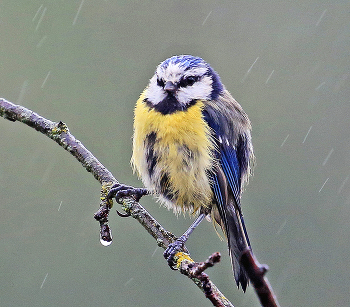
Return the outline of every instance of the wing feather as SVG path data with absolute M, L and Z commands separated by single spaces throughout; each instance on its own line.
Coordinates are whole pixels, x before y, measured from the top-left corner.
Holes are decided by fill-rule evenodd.
M 220 120 L 222 121 L 226 120 L 224 117 L 220 118 L 220 114 L 216 112 L 205 110 L 204 115 L 205 120 L 211 128 L 213 133 L 213 139 L 216 139 L 215 154 L 217 164 L 212 174 L 212 187 L 216 205 L 221 219 L 220 224 L 227 237 L 229 251 L 234 274 L 237 285 L 241 285 L 244 292 L 248 283 L 248 279 L 244 269 L 240 266 L 239 261 L 242 251 L 250 245 L 240 205 L 242 182 L 242 171 L 248 170 L 249 166 L 245 164 L 250 162 L 246 159 L 244 142 L 244 138 L 240 135 L 235 138 L 235 143 L 228 139 L 227 136 L 222 134 L 223 130 L 220 124 Z M 236 150 L 239 148 L 242 152 Z M 211 116 L 215 113 L 215 117 Z

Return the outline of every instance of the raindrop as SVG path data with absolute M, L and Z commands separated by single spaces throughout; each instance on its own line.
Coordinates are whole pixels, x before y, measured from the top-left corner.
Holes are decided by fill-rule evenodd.
M 317 91 L 327 82 L 323 82 L 314 89 Z
M 274 72 L 274 70 L 272 70 L 272 71 L 268 77 L 265 83 L 266 84 L 267 84 L 271 77 Z
M 248 70 L 244 76 L 241 81 L 243 83 L 249 74 L 253 67 L 256 63 L 258 61 L 259 57 L 257 57 L 253 64 L 251 66 Z
M 73 24 L 72 25 L 74 26 L 76 22 L 81 9 L 84 2 L 84 0 L 82 0 L 79 7 L 75 17 L 73 21 Z
M 338 195 L 340 193 L 345 185 L 349 179 L 349 175 L 347 176 L 346 177 L 342 183 L 338 190 Z
M 42 289 L 45 282 L 48 276 L 48 273 L 47 273 L 40 287 L 40 289 Z
M 42 4 L 37 11 L 32 20 L 32 22 L 34 22 L 39 13 L 43 6 L 43 4 Z
M 289 134 L 288 134 L 282 143 L 280 147 L 283 147 L 289 136 Z
M 126 286 L 131 283 L 134 279 L 135 278 L 131 278 L 123 285 Z
M 45 35 L 44 35 L 41 40 L 40 40 L 36 46 L 36 48 L 40 48 L 45 40 L 46 40 L 47 36 Z
M 325 165 L 328 161 L 328 160 L 334 151 L 334 149 L 332 148 L 325 159 L 322 164 L 322 166 L 326 166 Z
M 319 25 L 327 10 L 328 9 L 325 9 L 318 20 L 316 24 L 316 27 Z
M 156 253 L 159 248 L 158 246 L 157 246 L 153 253 L 151 257 L 154 257 Z
M 307 133 L 304 138 L 303 142 L 301 143 L 305 143 L 306 139 L 308 136 L 312 128 L 312 127 L 311 125 Z
M 46 7 L 44 8 L 39 20 L 37 25 L 35 29 L 35 31 L 37 31 L 41 23 L 46 12 L 47 8 Z
M 107 247 L 107 246 L 111 245 L 112 241 L 105 241 L 104 239 L 100 238 L 100 242 L 103 246 Z
M 278 230 L 276 234 L 279 235 L 283 229 L 286 225 L 287 221 L 287 220 L 286 218 Z
M 41 88 L 44 88 L 44 86 L 51 72 L 52 71 L 49 71 L 46 76 L 41 86 Z
M 202 24 L 202 26 L 205 24 L 210 15 L 211 15 L 212 11 L 211 10 L 204 20 Z
M 329 179 L 330 178 L 327 178 L 320 189 L 319 192 L 321 192 L 321 191 Z

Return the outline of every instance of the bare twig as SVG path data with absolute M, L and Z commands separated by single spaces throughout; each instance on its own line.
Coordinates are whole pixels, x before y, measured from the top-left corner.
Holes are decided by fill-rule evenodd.
M 11 121 L 19 121 L 31 127 L 44 134 L 58 143 L 62 147 L 72 154 L 85 168 L 87 171 L 91 172 L 94 176 L 101 184 L 111 183 L 118 183 L 111 173 L 93 156 L 91 152 L 86 149 L 80 141 L 76 140 L 74 136 L 69 131 L 68 127 L 61 121 L 57 123 L 49 120 L 22 106 L 13 104 L 0 97 L 0 116 L 1 116 Z
M 221 307 L 225 307 L 232 306 L 231 302 L 219 292 L 218 292 L 216 287 L 210 280 L 208 276 L 204 271 L 208 268 L 213 266 L 220 261 L 221 257 L 220 253 L 216 252 L 209 257 L 206 261 L 202 262 L 195 262 L 189 257 L 185 254 L 179 253 L 176 255 L 178 259 L 178 267 L 181 273 L 187 276 L 191 279 L 195 279 L 199 281 L 195 284 L 200 285 L 200 286 L 207 298 L 212 302 L 214 306 Z
M 261 265 L 257 260 L 250 249 L 247 249 L 242 255 L 240 261 L 241 265 L 243 266 L 246 271 L 249 278 L 256 292 L 262 306 L 267 307 L 279 307 L 279 304 L 270 284 L 269 285 L 268 279 L 264 277 L 268 270 L 268 267 L 265 265 Z
M 62 147 L 73 155 L 83 166 L 87 171 L 92 173 L 95 178 L 102 184 L 100 208 L 95 214 L 95 218 L 100 222 L 100 228 L 101 242 L 108 246 L 112 239 L 108 222 L 108 216 L 113 203 L 107 200 L 107 195 L 111 187 L 118 183 L 114 176 L 85 148 L 81 142 L 76 139 L 69 131 L 67 125 L 62 122 L 53 122 L 22 106 L 16 105 L 4 99 L 0 98 L 0 116 L 12 121 L 19 121 L 37 130 L 55 141 Z M 205 294 L 208 299 L 212 302 L 214 306 L 226 306 L 233 307 L 232 303 L 227 300 L 224 296 L 204 272 L 204 270 L 220 260 L 220 256 L 216 254 L 212 255 L 208 260 L 202 263 L 196 263 L 185 254 L 186 247 L 179 254 L 183 256 L 178 258 L 178 262 L 179 271 L 189 277 Z M 126 213 L 135 218 L 156 240 L 159 247 L 165 248 L 177 239 L 175 235 L 165 229 L 138 203 L 131 197 L 124 197 L 122 207 Z

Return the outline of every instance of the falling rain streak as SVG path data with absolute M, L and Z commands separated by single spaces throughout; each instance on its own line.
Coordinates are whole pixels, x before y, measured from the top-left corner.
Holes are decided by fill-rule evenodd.
M 327 9 L 325 9 L 318 20 L 316 24 L 316 27 L 319 25 L 322 19 L 327 11 Z
M 303 142 L 301 143 L 305 143 L 306 139 L 308 136 L 312 128 L 312 127 L 311 125 L 307 133 L 304 138 Z
M 39 20 L 35 29 L 35 31 L 37 31 L 43 19 L 47 9 L 46 6 L 43 10 Z
M 321 192 L 321 191 L 329 179 L 330 178 L 327 178 L 320 189 L 319 192 Z
M 280 147 L 283 147 L 289 136 L 289 134 L 288 134 L 282 143 Z
M 272 71 L 265 82 L 266 85 L 269 81 L 274 72 L 274 70 L 272 70 Z
M 334 151 L 334 149 L 332 148 L 325 159 L 322 164 L 322 166 L 326 166 L 325 165 L 328 161 L 330 157 Z
M 123 285 L 125 286 L 129 285 L 134 279 L 135 278 L 131 278 Z
M 75 17 L 73 21 L 73 25 L 72 23 L 73 27 L 75 25 L 79 14 L 84 2 L 84 0 L 82 0 L 79 7 Z
M 46 76 L 41 86 L 41 88 L 44 88 L 46 82 L 51 72 L 52 71 L 49 71 Z
M 58 206 L 58 210 L 59 212 L 63 201 L 61 201 L 59 207 Z
M 42 4 L 37 11 L 32 20 L 33 23 L 37 17 L 43 6 L 43 4 Z
M 47 273 L 40 287 L 40 289 L 42 289 L 45 282 L 48 276 L 48 273 Z
M 317 91 L 327 82 L 323 82 L 314 89 Z
M 40 40 L 36 46 L 36 48 L 40 48 L 45 40 L 46 40 L 47 36 L 45 35 L 44 35 L 41 40 Z
M 244 76 L 241 81 L 243 83 L 249 74 L 253 67 L 256 63 L 258 61 L 259 57 L 257 57 L 253 64 L 251 66 L 248 70 Z
M 349 174 L 344 180 L 338 190 L 338 195 L 340 193 L 349 179 Z
M 157 246 L 153 253 L 151 257 L 155 257 L 154 256 L 158 250 L 160 248 Z
M 283 229 L 286 225 L 287 221 L 287 219 L 284 219 L 284 221 L 280 227 L 279 228 L 276 234 L 279 235 Z
M 202 24 L 202 26 L 205 24 L 210 15 L 211 15 L 212 11 L 211 10 L 204 20 Z

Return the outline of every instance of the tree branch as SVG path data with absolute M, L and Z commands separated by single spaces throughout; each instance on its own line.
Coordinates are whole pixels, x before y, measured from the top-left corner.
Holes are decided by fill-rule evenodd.
M 91 152 L 86 149 L 81 142 L 74 137 L 69 131 L 67 125 L 62 122 L 53 122 L 22 106 L 16 105 L 4 99 L 0 98 L 0 116 L 14 122 L 19 121 L 37 130 L 55 141 L 77 159 L 87 171 L 91 173 L 102 184 L 101 193 L 100 209 L 95 213 L 95 217 L 100 223 L 101 242 L 108 242 L 103 245 L 108 245 L 112 239 L 108 222 L 108 215 L 113 203 L 107 200 L 107 195 L 111 187 L 118 183 L 114 176 L 93 156 Z M 165 229 L 138 203 L 131 197 L 125 197 L 123 200 L 122 208 L 140 223 L 156 240 L 158 245 L 164 249 L 171 243 L 177 239 L 175 235 Z M 209 286 L 207 286 L 215 296 L 223 300 L 217 299 L 218 303 L 214 306 L 233 306 L 223 295 L 213 283 L 208 279 Z M 198 282 L 198 276 L 194 275 L 189 277 L 204 293 L 203 282 Z M 182 267 L 183 258 L 178 261 L 179 266 Z M 187 257 L 185 261 L 189 261 Z
M 53 122 L 28 109 L 0 98 L 0 116 L 14 122 L 19 121 L 37 130 L 55 141 L 77 159 L 87 171 L 91 173 L 102 185 L 101 190 L 100 207 L 93 217 L 100 223 L 100 240 L 103 245 L 108 245 L 112 242 L 112 238 L 108 222 L 109 213 L 113 203 L 107 200 L 107 195 L 111 187 L 119 183 L 116 179 L 94 156 L 91 152 L 86 149 L 80 141 L 76 139 L 69 131 L 67 125 L 62 122 Z M 208 276 L 204 271 L 209 267 L 220 261 L 220 253 L 214 253 L 204 262 L 196 263 L 186 253 L 187 250 L 185 246 L 183 250 L 176 254 L 177 266 L 179 272 L 189 277 L 204 293 L 214 306 L 221 306 L 233 307 L 232 303 L 228 300 L 210 280 Z M 171 243 L 177 239 L 175 235 L 165 229 L 137 202 L 131 197 L 124 197 L 122 200 L 122 207 L 125 212 L 137 220 L 152 236 L 156 240 L 158 245 L 164 249 Z M 240 262 L 247 272 L 262 305 L 268 307 L 277 307 L 279 306 L 275 296 L 267 280 L 264 276 L 267 270 L 266 266 L 260 265 L 249 249 L 242 256 Z
M 268 270 L 268 266 L 260 264 L 255 257 L 250 249 L 247 249 L 242 255 L 240 260 L 240 264 L 244 267 L 251 282 L 256 292 L 262 306 L 267 307 L 279 307 L 279 304 L 270 284 L 267 279 L 264 277 Z

